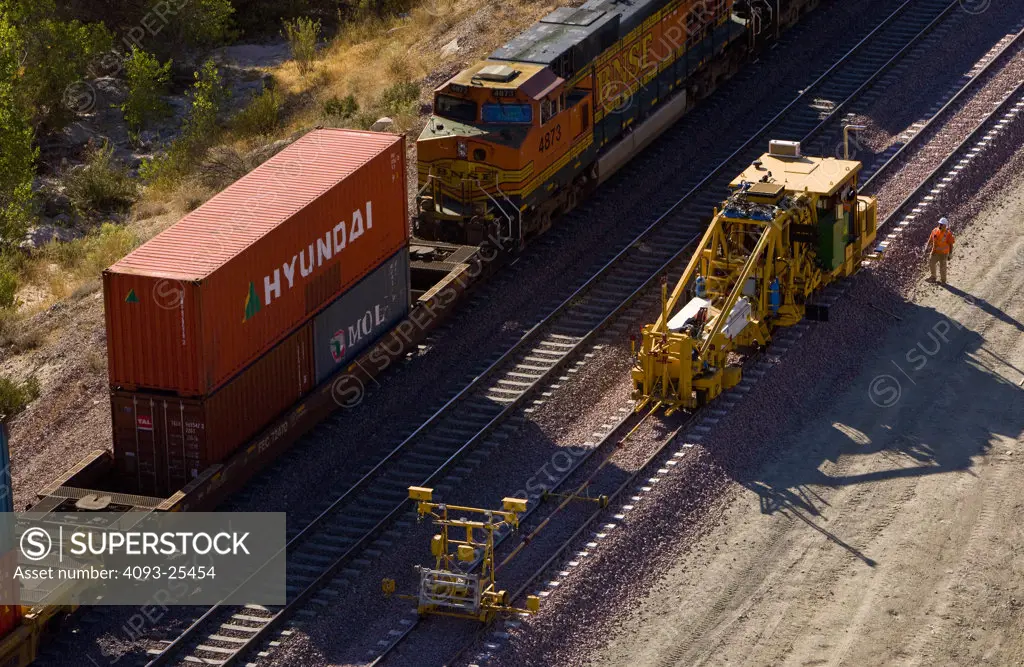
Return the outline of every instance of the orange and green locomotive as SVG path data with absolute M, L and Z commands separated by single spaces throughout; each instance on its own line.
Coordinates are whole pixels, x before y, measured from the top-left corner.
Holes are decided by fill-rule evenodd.
M 740 68 L 750 54 L 775 37 L 819 0 L 590 0 L 580 7 L 558 8 L 482 61 L 464 70 L 435 91 L 433 113 L 417 141 L 419 182 L 415 235 L 425 239 L 475 245 L 486 242 L 516 250 L 530 238 L 544 232 L 557 216 L 567 211 L 669 127 L 701 98 Z

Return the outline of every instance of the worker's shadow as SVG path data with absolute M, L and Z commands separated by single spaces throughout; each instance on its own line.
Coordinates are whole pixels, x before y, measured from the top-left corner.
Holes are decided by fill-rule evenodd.
M 1015 319 L 1001 309 L 994 306 L 986 300 L 968 293 L 947 283 L 940 285 L 945 289 L 951 293 L 961 298 L 967 303 L 976 307 L 1000 321 L 1015 327 L 1020 331 L 1024 332 L 1024 324 Z
M 741 443 L 724 444 L 711 452 L 739 483 L 758 495 L 760 511 L 765 514 L 781 513 L 804 522 L 872 567 L 876 561 L 824 525 L 844 515 L 825 511 L 836 494 L 828 490 L 865 484 L 868 493 L 884 493 L 890 485 L 907 478 L 971 471 L 975 457 L 986 453 L 994 440 L 1016 440 L 1024 430 L 1024 393 L 1016 383 L 1024 373 L 984 347 L 984 339 L 970 327 L 972 318 L 992 317 L 1021 326 L 1004 312 L 973 296 L 969 302 L 982 312 L 968 310 L 960 323 L 931 308 L 906 303 L 895 313 L 855 308 L 816 327 L 835 327 L 839 338 L 854 318 L 889 317 L 892 325 L 865 356 L 852 383 L 829 376 L 829 369 L 822 371 L 821 383 L 830 383 L 835 391 L 814 391 L 799 382 L 786 382 L 786 364 L 798 354 L 816 354 L 811 341 L 796 343 L 782 361 L 782 367 L 763 376 L 762 383 L 793 387 L 793 395 L 781 399 L 792 406 L 778 423 L 759 427 L 746 440 L 758 443 L 752 456 L 736 456 Z M 845 298 L 865 302 L 885 288 L 869 279 L 857 281 Z M 967 297 L 962 291 L 952 288 L 951 292 Z

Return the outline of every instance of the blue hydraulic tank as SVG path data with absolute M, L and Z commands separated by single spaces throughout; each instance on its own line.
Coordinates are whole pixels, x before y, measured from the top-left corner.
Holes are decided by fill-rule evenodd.
M 773 315 L 777 315 L 778 312 L 781 305 L 781 297 L 780 286 L 777 278 L 774 277 L 769 287 L 769 298 L 770 308 Z
M 701 275 L 697 275 L 695 279 L 695 293 L 696 297 L 701 298 L 706 298 L 706 282 L 705 278 Z

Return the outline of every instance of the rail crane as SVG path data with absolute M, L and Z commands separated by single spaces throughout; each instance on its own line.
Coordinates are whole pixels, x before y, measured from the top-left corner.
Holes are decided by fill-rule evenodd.
M 828 309 L 813 303 L 814 294 L 828 283 L 856 272 L 876 235 L 877 199 L 856 192 L 860 161 L 802 155 L 799 142 L 770 141 L 769 150 L 729 184 L 731 194 L 718 209 L 679 281 L 669 295 L 667 281 L 662 284 L 662 311 L 656 322 L 643 327 L 639 349 L 634 341 L 633 394 L 638 411 L 649 405 L 666 408 L 667 415 L 679 409 L 694 410 L 740 382 L 742 371 L 736 355 L 767 345 L 776 328 L 794 325 L 805 317 L 825 319 Z

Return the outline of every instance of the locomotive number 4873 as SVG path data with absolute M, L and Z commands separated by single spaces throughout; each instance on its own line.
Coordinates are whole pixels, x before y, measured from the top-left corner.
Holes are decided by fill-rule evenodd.
M 541 137 L 539 150 L 543 151 L 551 148 L 553 144 L 557 143 L 561 138 L 561 128 L 560 124 L 547 132 Z

